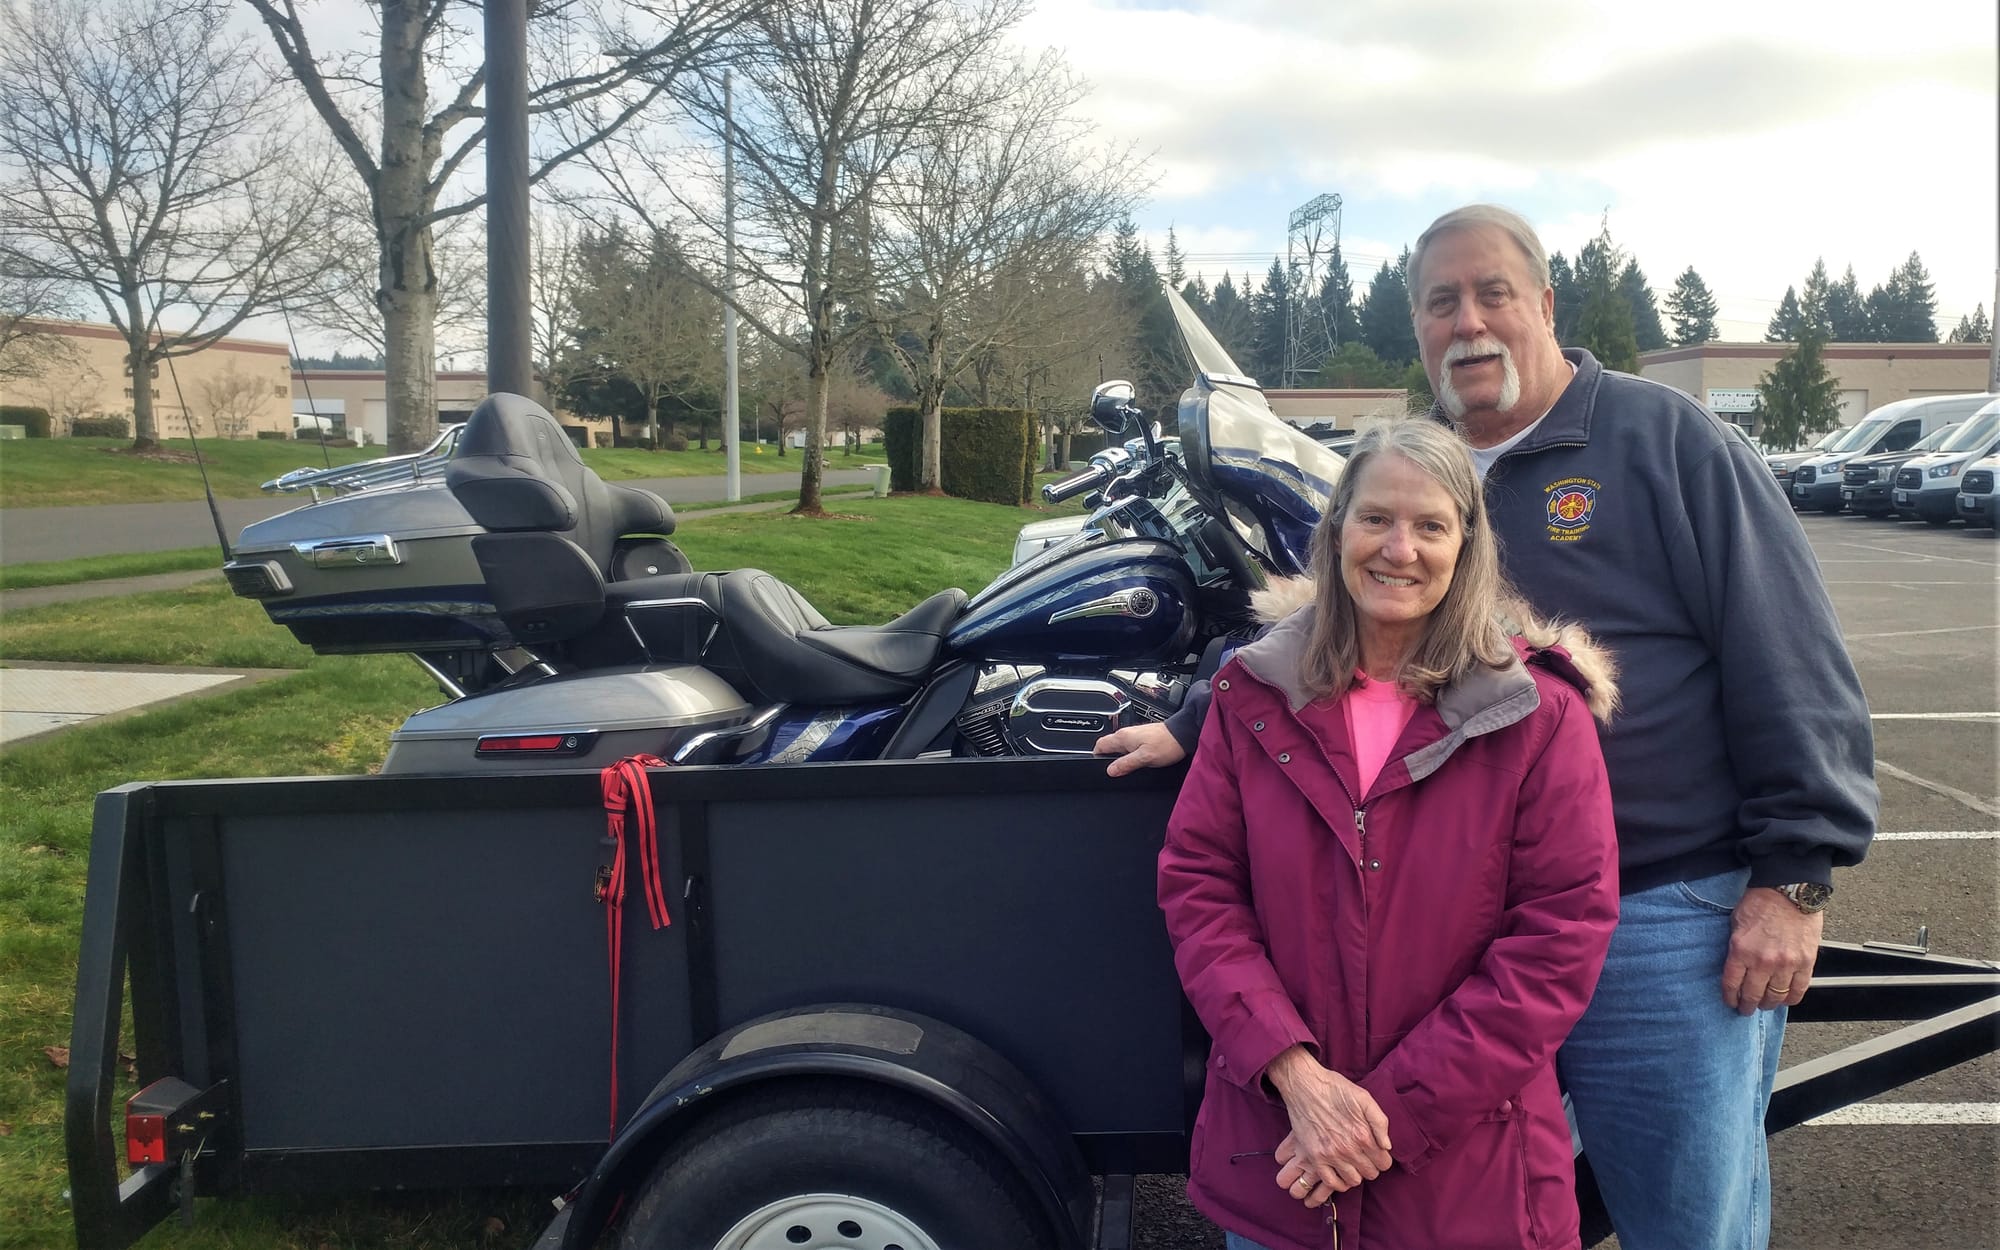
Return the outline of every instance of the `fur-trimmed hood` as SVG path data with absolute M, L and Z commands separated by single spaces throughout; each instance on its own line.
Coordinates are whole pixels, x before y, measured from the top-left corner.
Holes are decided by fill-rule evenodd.
M 1587 707 L 1600 723 L 1607 723 L 1619 706 L 1617 659 L 1578 623 L 1539 617 L 1524 600 L 1512 599 L 1502 605 L 1502 624 L 1507 634 L 1534 651 L 1551 653 L 1549 669 L 1566 679 L 1582 693 Z M 1316 601 L 1315 579 L 1302 577 L 1276 579 L 1250 596 L 1256 619 L 1272 625 Z

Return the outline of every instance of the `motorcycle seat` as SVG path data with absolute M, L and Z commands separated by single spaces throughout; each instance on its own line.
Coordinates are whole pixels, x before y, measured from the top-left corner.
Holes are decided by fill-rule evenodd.
M 652 659 L 699 663 L 714 670 L 748 696 L 761 701 L 828 707 L 902 699 L 917 691 L 935 665 L 947 630 L 965 607 L 966 593 L 956 588 L 937 593 L 890 622 L 877 626 L 834 626 L 793 588 L 760 569 L 739 569 L 726 572 L 675 575 L 607 585 L 606 590 Z

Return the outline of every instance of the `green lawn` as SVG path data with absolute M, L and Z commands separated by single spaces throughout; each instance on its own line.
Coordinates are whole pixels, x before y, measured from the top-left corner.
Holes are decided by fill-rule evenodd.
M 297 670 L 280 679 L 61 734 L 0 752 L 0 1250 L 58 1250 L 72 1245 L 61 1124 L 64 1075 L 43 1048 L 67 1046 L 92 802 L 96 792 L 133 779 L 361 773 L 380 763 L 389 731 L 411 711 L 439 700 L 428 680 L 403 656 L 316 657 L 218 583 L 169 592 L 57 605 L 0 615 L 0 656 L 24 659 L 242 666 Z M 1017 527 L 1048 512 L 938 498 L 830 499 L 837 519 L 814 521 L 773 513 L 691 516 L 676 535 L 698 568 L 758 566 L 790 582 L 836 623 L 883 622 L 948 584 L 976 590 L 1006 566 Z M 204 1202 L 196 1229 L 166 1223 L 141 1243 L 152 1250 L 324 1250 L 384 1246 L 431 1250 L 502 1250 L 527 1246 L 548 1216 L 546 1195 L 466 1194 Z
M 0 508 L 185 501 L 203 498 L 200 470 L 188 439 L 166 439 L 162 455 L 134 456 L 126 440 L 63 438 L 10 440 L 0 444 Z M 386 455 L 382 448 L 325 448 L 311 442 L 204 439 L 199 448 L 216 495 L 227 498 L 256 497 L 261 484 L 295 468 L 350 463 Z M 656 453 L 632 448 L 585 450 L 583 458 L 607 480 L 722 475 L 726 470 L 720 449 Z M 803 460 L 797 450 L 778 457 L 775 448 L 746 448 L 741 461 L 745 473 L 797 473 Z M 829 469 L 856 468 L 884 460 L 880 444 L 861 447 L 853 456 L 835 448 L 826 455 Z

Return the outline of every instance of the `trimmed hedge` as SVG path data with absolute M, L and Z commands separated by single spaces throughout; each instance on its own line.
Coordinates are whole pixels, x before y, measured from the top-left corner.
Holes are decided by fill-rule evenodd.
M 281 430 L 258 430 L 255 434 L 256 439 L 270 441 L 285 441 L 290 439 L 291 435 Z
M 915 489 L 918 476 L 916 469 L 921 449 L 921 424 L 915 407 L 904 406 L 887 409 L 882 426 L 886 460 L 891 469 L 891 492 L 908 492 Z
M 1030 498 L 1037 455 L 1037 423 L 1033 413 L 1018 409 L 946 407 L 941 414 L 940 484 L 945 495 L 1018 506 Z M 916 408 L 900 407 L 887 410 L 883 425 L 886 457 L 891 469 L 891 489 L 899 492 L 917 490 L 921 449 L 921 422 Z
M 71 437 L 130 438 L 130 421 L 122 417 L 99 417 L 95 418 L 78 418 L 71 425 Z
M 22 405 L 0 405 L 0 425 L 20 425 L 25 427 L 25 438 L 51 438 L 51 416 L 47 410 L 38 406 Z

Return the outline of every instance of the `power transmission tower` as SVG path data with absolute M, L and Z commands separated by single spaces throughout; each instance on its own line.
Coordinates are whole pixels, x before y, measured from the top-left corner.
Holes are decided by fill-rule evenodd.
M 1321 194 L 1292 212 L 1288 221 L 1286 334 L 1282 386 L 1295 387 L 1312 377 L 1336 346 L 1334 328 L 1330 323 L 1320 296 L 1328 270 L 1331 252 L 1338 246 L 1342 200 L 1338 194 Z

